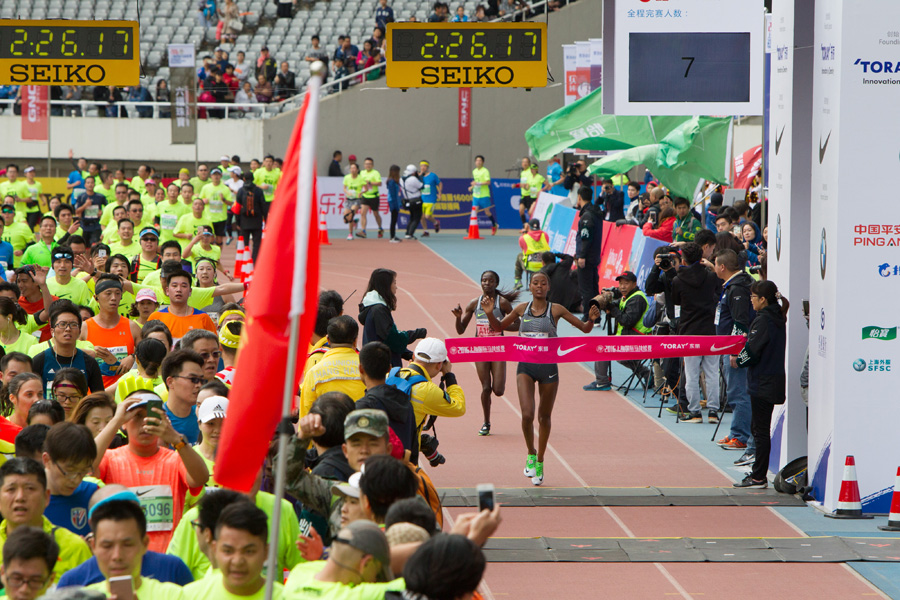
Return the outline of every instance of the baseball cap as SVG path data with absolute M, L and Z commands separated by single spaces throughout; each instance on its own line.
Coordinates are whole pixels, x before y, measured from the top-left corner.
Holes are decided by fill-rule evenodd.
M 135 297 L 135 301 L 138 302 L 145 300 L 150 300 L 154 302 L 158 303 L 157 296 L 155 292 L 152 288 L 143 288 L 139 290 Z
M 404 174 L 405 176 L 409 176 L 415 173 L 416 173 L 416 169 L 415 165 L 411 164 L 406 167 Z
M 344 422 L 344 432 L 345 440 L 349 439 L 354 435 L 358 433 L 364 433 L 376 437 L 383 437 L 388 435 L 389 428 L 387 415 L 384 411 L 376 409 L 359 409 L 349 413 Z
M 233 386 L 235 371 L 234 367 L 226 367 L 215 375 L 216 379 L 221 381 L 230 388 Z
M 157 185 L 157 183 L 154 179 L 150 178 L 149 178 L 144 181 L 145 185 Z
M 212 396 L 205 399 L 197 410 L 197 418 L 200 423 L 207 423 L 212 420 L 218 418 L 225 418 L 228 407 L 229 400 L 222 396 Z
M 535 163 L 531 163 L 530 168 L 533 169 L 538 169 L 539 167 L 539 165 Z
M 625 280 L 635 282 L 637 282 L 637 278 L 635 274 L 631 271 L 623 271 L 620 275 L 615 278 L 616 281 Z
M 190 170 L 186 168 L 181 168 L 179 171 L 179 175 L 183 173 L 184 174 L 190 174 Z
M 234 173 L 239 176 L 242 175 L 242 169 L 238 166 L 232 166 L 228 168 L 227 167 L 227 171 L 231 173 Z
M 393 576 L 390 566 L 390 547 L 386 537 L 377 524 L 367 520 L 358 520 L 351 523 L 339 532 L 338 536 L 334 538 L 335 542 L 346 544 L 364 553 L 373 556 L 381 565 L 381 570 L 375 579 L 379 582 L 386 582 L 392 580 Z
M 425 338 L 416 345 L 414 352 L 414 358 L 423 362 L 432 363 L 441 363 L 447 360 L 448 355 L 445 344 L 442 340 L 435 338 Z
M 535 229 L 539 229 L 540 227 L 540 223 L 539 219 L 535 218 L 534 218 L 529 221 L 529 227 Z
M 140 239 L 148 235 L 152 235 L 158 239 L 159 235 L 158 231 L 152 227 L 147 227 L 142 229 L 140 233 Z
M 219 160 L 221 161 L 219 162 L 225 161 L 229 161 L 231 160 L 229 156 L 225 155 L 222 155 Z
M 217 46 L 214 51 L 217 52 L 223 51 L 223 48 L 221 46 Z
M 350 154 L 348 157 L 348 161 L 353 162 L 357 160 L 357 158 L 355 154 Z
M 360 496 L 360 488 L 359 484 L 362 474 L 361 472 L 356 472 L 350 476 L 347 482 L 340 483 L 332 485 L 332 493 L 358 499 Z
M 211 172 L 211 174 L 217 174 L 221 175 L 222 173 L 221 169 L 217 168 L 214 168 Z
M 15 209 L 14 205 L 3 205 L 1 209 L 0 207 L 0 212 L 11 213 L 15 213 Z
M 23 172 L 26 173 L 33 172 L 35 171 L 35 167 L 31 166 L 26 166 Z

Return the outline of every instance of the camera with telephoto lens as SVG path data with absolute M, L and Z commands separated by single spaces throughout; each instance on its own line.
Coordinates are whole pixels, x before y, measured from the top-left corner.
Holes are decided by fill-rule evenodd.
M 422 432 L 420 440 L 420 449 L 422 453 L 428 460 L 432 467 L 436 467 L 446 462 L 445 458 L 438 450 L 439 442 L 437 438 L 431 435 Z
M 621 299 L 622 295 L 620 291 L 617 287 L 611 287 L 609 288 L 603 288 L 600 294 L 591 299 L 590 306 L 596 306 L 599 310 L 604 311 L 608 309 L 611 304 L 617 302 Z
M 665 253 L 657 255 L 659 259 L 659 266 L 661 270 L 667 271 L 673 268 L 673 261 L 678 261 L 681 257 L 676 253 Z
M 754 265 L 756 266 L 752 266 L 748 267 L 747 271 L 751 274 L 760 274 L 762 271 L 762 266 L 760 265 Z

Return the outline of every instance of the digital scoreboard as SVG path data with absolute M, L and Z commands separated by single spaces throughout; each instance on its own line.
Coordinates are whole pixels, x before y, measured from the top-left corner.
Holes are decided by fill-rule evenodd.
M 531 88 L 547 86 L 546 23 L 392 23 L 387 26 L 386 46 L 387 72 L 387 85 L 394 88 L 487 87 Z
M 0 20 L 0 85 L 110 85 L 123 86 L 138 85 L 140 76 L 138 22 L 131 21 Z

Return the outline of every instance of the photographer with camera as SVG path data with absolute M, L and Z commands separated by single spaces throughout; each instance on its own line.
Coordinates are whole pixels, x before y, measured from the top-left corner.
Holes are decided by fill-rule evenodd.
M 665 315 L 653 330 L 655 335 L 667 335 L 674 334 L 677 330 L 678 316 L 675 305 L 672 300 L 672 283 L 677 274 L 676 265 L 680 263 L 681 258 L 676 247 L 672 246 L 664 246 L 654 251 L 654 264 L 651 268 L 645 283 L 645 292 L 649 295 L 663 294 L 665 309 Z M 687 402 L 684 390 L 684 386 L 679 379 L 681 371 L 681 358 L 662 358 L 661 367 L 665 384 L 678 399 L 678 408 L 667 409 L 674 414 L 687 412 Z M 662 386 L 662 382 L 655 382 L 654 387 L 658 389 Z
M 680 315 L 677 331 L 679 335 L 716 335 L 715 317 L 721 288 L 721 283 L 717 276 L 703 263 L 703 251 L 697 243 L 689 242 L 682 246 L 681 268 L 678 272 L 672 284 L 672 299 L 674 304 L 680 307 Z M 719 403 L 719 360 L 717 356 L 693 356 L 684 358 L 685 370 L 685 384 L 688 400 L 688 414 L 681 421 L 687 423 L 703 423 L 700 409 L 700 370 L 704 373 L 707 405 L 709 410 L 708 419 L 709 423 L 717 423 Z
M 603 221 L 602 216 L 592 203 L 592 191 L 590 187 L 582 187 L 578 190 L 577 203 L 579 215 L 575 254 L 577 270 L 578 284 L 582 299 L 583 315 L 582 320 L 586 322 L 592 299 L 599 294 L 599 266 L 602 249 L 602 233 Z
M 600 310 L 606 312 L 608 316 L 616 321 L 615 336 L 648 335 L 652 330 L 644 325 L 643 318 L 650 305 L 647 297 L 638 287 L 636 275 L 630 271 L 623 271 L 616 279 L 619 289 L 607 288 L 593 301 Z M 611 363 L 607 361 L 597 361 L 594 366 L 595 380 L 582 388 L 587 391 L 609 391 L 611 387 Z M 642 364 L 640 360 L 618 361 L 645 381 L 649 381 L 650 369 Z
M 624 192 L 615 189 L 612 180 L 604 180 L 602 183 L 602 191 L 598 198 L 598 203 L 604 216 L 604 220 L 614 222 L 625 218 L 624 199 Z
M 582 160 L 580 160 L 569 166 L 563 181 L 563 187 L 569 192 L 568 196 L 572 203 L 576 204 L 579 191 L 583 188 L 592 189 L 594 183 L 592 175 L 587 174 L 587 168 L 586 163 Z

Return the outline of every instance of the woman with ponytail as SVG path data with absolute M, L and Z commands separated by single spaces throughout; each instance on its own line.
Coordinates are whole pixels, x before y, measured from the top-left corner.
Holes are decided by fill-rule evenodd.
M 19 330 L 18 326 L 27 325 L 28 315 L 15 301 L 7 297 L 0 297 L 0 345 L 6 353 L 15 352 L 21 352 L 27 354 L 30 347 L 38 343 L 37 338 Z
M 502 321 L 506 315 L 512 312 L 512 304 L 519 298 L 520 292 L 499 290 L 499 276 L 495 271 L 487 270 L 481 276 L 482 295 L 470 301 L 464 311 L 460 305 L 450 311 L 456 317 L 456 333 L 462 336 L 474 315 L 476 327 L 475 337 L 504 335 L 492 329 L 485 313 L 481 306 L 482 297 L 494 299 L 494 314 L 498 321 Z M 490 435 L 491 424 L 490 420 L 491 414 L 492 395 L 501 396 L 505 393 L 506 373 L 506 362 L 476 362 L 475 366 L 481 385 L 481 401 L 484 417 L 484 422 L 478 434 L 482 436 Z M 517 321 L 506 329 L 514 331 L 518 329 L 519 323 Z
M 731 366 L 737 368 L 748 368 L 748 389 L 751 400 L 751 431 L 756 444 L 755 457 L 751 471 L 740 483 L 734 483 L 734 487 L 767 488 L 767 475 L 771 443 L 770 428 L 774 406 L 785 403 L 786 389 L 785 356 L 786 340 L 786 319 L 789 303 L 778 291 L 777 287 L 771 280 L 755 281 L 750 288 L 750 301 L 757 315 L 751 325 L 744 349 L 737 357 L 731 357 Z

